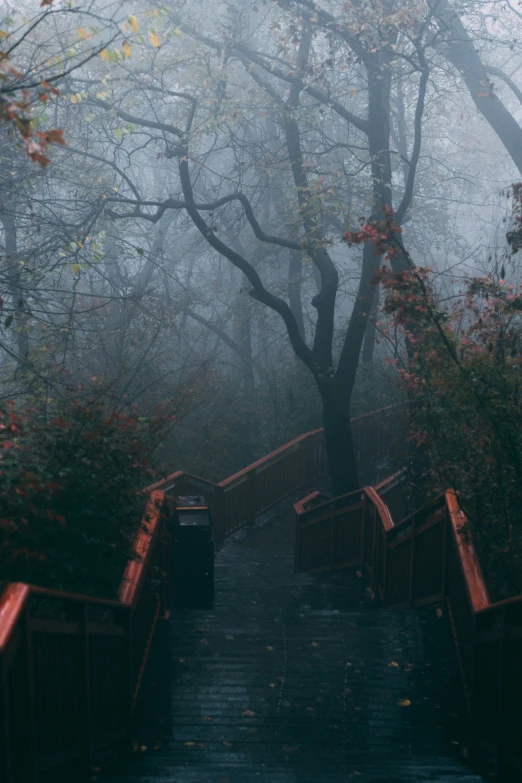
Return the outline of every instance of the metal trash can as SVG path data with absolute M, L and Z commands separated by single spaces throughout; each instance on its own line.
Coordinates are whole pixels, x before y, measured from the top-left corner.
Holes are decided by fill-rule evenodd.
M 173 557 L 173 607 L 183 609 L 204 609 L 212 607 L 214 596 L 214 544 L 212 538 L 212 523 L 210 511 L 203 496 L 176 496 L 176 505 L 173 516 L 173 532 L 174 536 Z

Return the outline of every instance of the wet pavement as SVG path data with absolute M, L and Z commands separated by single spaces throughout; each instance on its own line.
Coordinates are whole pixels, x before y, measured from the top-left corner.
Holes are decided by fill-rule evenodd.
M 273 514 L 230 538 L 216 553 L 216 598 L 213 610 L 178 612 L 158 629 L 145 681 L 135 729 L 135 752 L 126 767 L 104 778 L 110 783 L 329 783 L 352 781 L 359 783 L 409 783 L 416 781 L 476 783 L 483 779 L 466 766 L 466 726 L 458 668 L 448 626 L 432 608 L 425 611 L 386 611 L 376 608 L 364 578 L 353 571 L 315 575 L 293 574 L 293 513 L 288 510 L 279 516 Z

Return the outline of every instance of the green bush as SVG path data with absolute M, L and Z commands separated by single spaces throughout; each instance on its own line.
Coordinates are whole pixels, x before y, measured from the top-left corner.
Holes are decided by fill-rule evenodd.
M 76 396 L 58 405 L 54 415 L 45 417 L 35 411 L 17 412 L 13 403 L 9 403 L 0 410 L 0 529 L 2 536 L 0 551 L 0 580 L 27 582 L 57 589 L 114 597 L 132 546 L 146 499 L 137 492 L 149 481 L 147 459 L 152 447 L 159 419 L 143 419 L 136 415 L 109 414 L 101 399 Z

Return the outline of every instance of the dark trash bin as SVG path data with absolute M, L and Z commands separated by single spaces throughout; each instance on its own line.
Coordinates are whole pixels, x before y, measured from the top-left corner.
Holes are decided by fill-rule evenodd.
M 212 607 L 214 596 L 214 544 L 212 538 L 212 523 L 210 511 L 203 496 L 178 496 L 176 500 L 176 505 L 173 517 L 174 544 L 173 549 L 173 604 L 175 608 L 186 609 L 204 609 Z

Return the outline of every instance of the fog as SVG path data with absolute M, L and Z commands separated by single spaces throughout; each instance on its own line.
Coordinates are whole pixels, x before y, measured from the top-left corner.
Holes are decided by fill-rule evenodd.
M 463 281 L 480 274 L 519 280 L 519 263 L 505 242 L 512 208 L 507 190 L 522 174 L 522 82 L 520 75 L 522 17 L 516 6 L 499 2 L 428 0 L 343 1 L 339 0 L 168 0 L 164 2 L 1 2 L 2 85 L 0 243 L 3 306 L 0 333 L 1 398 L 46 406 L 77 388 L 100 391 L 114 409 L 136 408 L 145 415 L 159 403 L 171 402 L 176 417 L 158 449 L 156 460 L 218 480 L 302 433 L 324 424 L 336 434 L 329 446 L 339 457 L 339 472 L 347 472 L 342 440 L 347 417 L 383 406 L 401 396 L 392 367 L 385 361 L 398 347 L 379 337 L 384 321 L 372 277 L 384 263 L 399 271 L 411 263 L 432 268 L 441 297 L 458 296 Z M 387 259 L 373 242 L 347 244 L 342 235 L 393 212 L 397 252 Z M 61 129 L 64 143 L 46 143 L 41 134 Z M 15 121 L 9 113 L 12 99 L 25 102 Z

